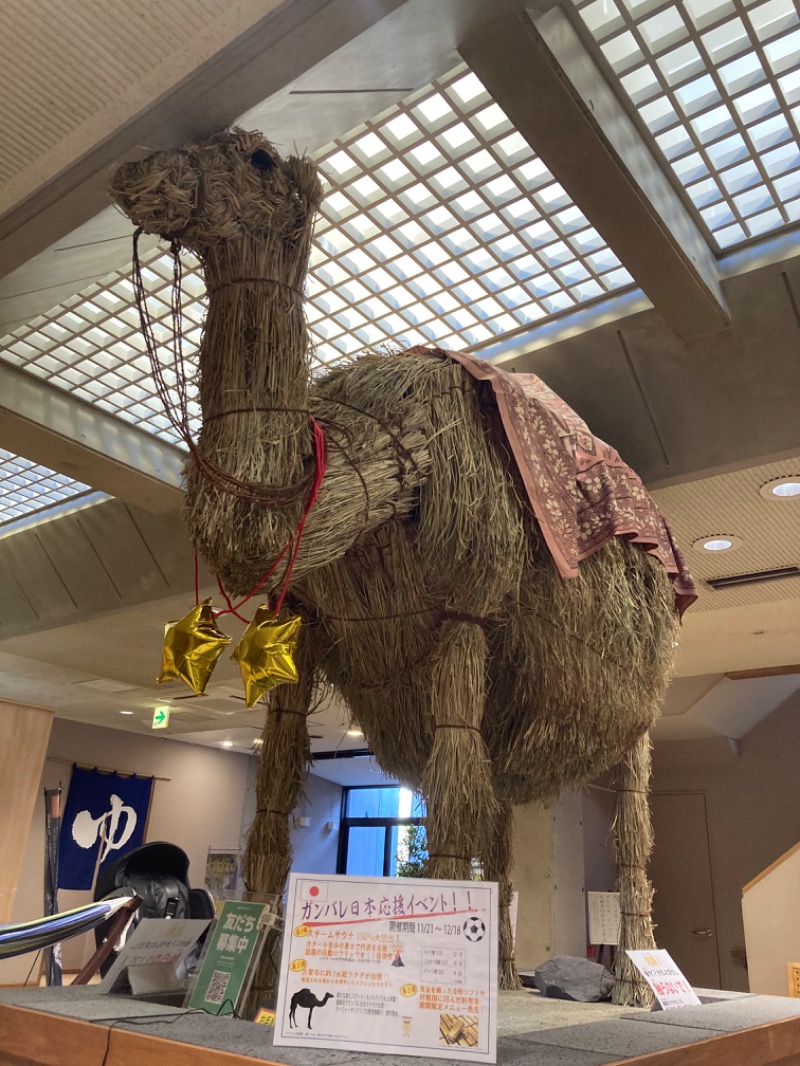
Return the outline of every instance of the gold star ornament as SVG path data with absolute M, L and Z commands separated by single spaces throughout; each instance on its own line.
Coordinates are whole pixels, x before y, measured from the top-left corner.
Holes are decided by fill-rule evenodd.
M 196 606 L 180 621 L 166 623 L 165 628 L 161 673 L 157 679 L 158 684 L 180 678 L 198 695 L 202 695 L 219 657 L 232 639 L 217 628 L 212 606 L 212 599 L 208 598 Z
M 294 659 L 297 648 L 302 618 L 296 616 L 280 622 L 268 607 L 261 605 L 233 653 L 232 658 L 239 664 L 245 688 L 246 704 L 250 709 L 272 688 L 285 683 L 297 684 L 298 674 Z

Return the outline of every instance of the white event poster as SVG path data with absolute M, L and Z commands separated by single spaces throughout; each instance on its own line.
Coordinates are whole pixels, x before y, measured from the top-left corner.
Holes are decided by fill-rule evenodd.
M 461 882 L 403 878 L 290 875 L 274 1035 L 275 1046 L 324 1047 L 494 1063 L 496 1059 L 498 915 L 497 884 L 488 882 Z
M 638 968 L 653 991 L 662 1009 L 666 1010 L 685 1006 L 700 1005 L 701 1002 L 691 986 L 665 949 L 652 949 L 650 950 L 627 950 L 626 953 Z

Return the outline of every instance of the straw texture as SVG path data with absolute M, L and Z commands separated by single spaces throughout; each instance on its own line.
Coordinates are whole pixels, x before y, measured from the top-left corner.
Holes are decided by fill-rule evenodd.
M 280 892 L 290 863 L 287 813 L 297 800 L 309 754 L 305 720 L 315 675 L 329 680 L 342 693 L 385 771 L 426 794 L 430 876 L 467 878 L 476 854 L 502 887 L 501 987 L 517 987 L 507 920 L 512 805 L 543 800 L 628 758 L 641 771 L 646 731 L 656 716 L 670 670 L 675 613 L 670 580 L 660 563 L 624 540 L 615 539 L 583 563 L 575 579 L 560 578 L 536 524 L 502 430 L 490 386 L 477 382 L 461 366 L 437 354 L 370 354 L 311 383 L 301 296 L 313 216 L 322 194 L 310 162 L 282 157 L 261 136 L 235 130 L 181 151 L 160 153 L 122 168 L 112 180 L 112 196 L 139 226 L 189 246 L 202 260 L 210 296 L 199 382 L 204 428 L 188 468 L 187 520 L 198 551 L 233 595 L 249 593 L 292 536 L 303 510 L 313 464 L 308 418 L 311 413 L 326 432 L 330 460 L 318 500 L 308 518 L 289 589 L 304 622 L 304 680 L 295 688 L 279 687 L 269 697 L 259 784 L 259 810 L 248 847 L 247 882 L 255 891 Z M 623 839 L 639 832 L 642 820 L 621 822 Z M 286 573 L 279 566 L 264 592 L 279 589 Z
M 311 758 L 307 721 L 315 680 L 311 647 L 307 631 L 301 630 L 296 657 L 299 675 L 298 685 L 282 685 L 269 692 L 256 787 L 256 815 L 249 831 L 244 866 L 244 879 L 247 889 L 258 894 L 281 894 L 290 870 L 292 853 L 288 818 L 300 802 Z M 282 931 L 279 924 L 268 933 L 260 964 L 250 992 L 248 1017 L 254 1016 L 260 1002 L 276 985 Z M 281 773 L 273 772 L 275 767 L 280 767 Z
M 622 921 L 614 968 L 617 980 L 611 1000 L 620 1005 L 652 1006 L 654 995 L 639 971 L 624 952 L 628 950 L 640 950 L 656 947 L 651 917 L 653 890 L 647 876 L 647 865 L 653 846 L 652 827 L 648 798 L 651 759 L 650 738 L 646 735 L 639 739 L 616 768 L 615 779 L 617 792 L 612 838 L 618 873 L 617 883 Z

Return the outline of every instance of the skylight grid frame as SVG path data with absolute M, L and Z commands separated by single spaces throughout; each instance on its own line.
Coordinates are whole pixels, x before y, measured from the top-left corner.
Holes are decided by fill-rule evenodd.
M 40 316 L 3 339 L 2 359 L 121 419 L 174 444 L 180 443 L 155 391 L 129 272 L 118 272 L 69 299 L 44 316 Z M 142 271 L 158 352 L 167 382 L 174 382 L 171 298 L 173 275 L 171 257 L 160 247 L 142 258 Z M 205 286 L 195 257 L 185 255 L 183 292 L 184 350 L 190 377 L 194 376 L 205 308 Z M 193 429 L 199 430 L 199 405 L 190 400 Z
M 314 360 L 331 365 L 373 347 L 405 348 L 420 344 L 475 350 L 530 327 L 537 322 L 633 285 L 632 278 L 468 68 L 463 63 L 445 77 L 415 93 L 319 152 L 316 158 L 328 185 L 316 229 L 308 291 L 309 328 L 316 345 Z M 547 237 L 535 238 L 533 227 L 547 227 Z M 424 259 L 426 249 L 440 257 L 438 263 Z M 484 174 L 474 169 L 480 158 Z
M 315 232 L 307 289 L 311 368 L 314 375 L 369 350 L 430 346 L 477 349 L 567 311 L 632 287 L 633 279 L 463 62 L 441 80 L 425 87 L 315 155 L 328 187 Z M 119 271 L 17 330 L 4 340 L 2 358 L 106 412 L 174 444 L 181 444 L 155 393 L 129 272 Z M 142 272 L 155 338 L 167 382 L 173 384 L 171 294 L 174 264 L 162 246 L 142 257 Z M 194 378 L 206 304 L 204 280 L 197 259 L 183 253 L 183 347 L 188 375 Z M 341 181 L 331 160 L 348 152 L 356 163 Z M 190 426 L 199 432 L 199 406 L 190 400 Z M 464 169 L 479 158 L 487 173 Z M 416 207 L 410 200 L 412 189 L 424 197 Z M 444 174 L 458 183 L 447 191 Z
M 800 219 L 800 15 L 793 0 L 659 0 L 573 0 L 580 34 L 591 41 L 597 59 L 681 193 L 685 203 L 705 231 L 716 254 L 795 226 Z M 665 68 L 682 50 L 694 49 L 695 59 L 685 75 L 671 78 Z M 696 127 L 716 114 L 726 119 L 717 135 L 703 137 Z M 746 119 L 748 98 L 755 109 L 759 92 L 771 107 Z M 707 101 L 691 108 L 688 96 L 705 82 Z M 653 25 L 660 18 L 673 27 L 660 41 L 654 40 Z M 666 142 L 680 132 L 685 142 L 671 153 Z M 784 133 L 770 138 L 769 123 L 775 129 L 777 119 L 783 120 Z M 628 50 L 629 62 L 619 51 L 624 44 Z M 735 34 L 725 47 L 724 32 Z M 660 116 L 653 104 L 662 103 Z
M 91 488 L 67 476 L 55 472 L 30 460 L 0 448 L 0 528 L 25 517 L 31 517 L 68 502 L 73 502 L 95 492 Z

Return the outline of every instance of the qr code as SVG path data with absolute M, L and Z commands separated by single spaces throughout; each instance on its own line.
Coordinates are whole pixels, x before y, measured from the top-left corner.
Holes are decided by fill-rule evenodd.
M 206 1002 L 217 1004 L 222 1004 L 225 994 L 231 975 L 230 973 L 221 971 L 214 971 L 211 977 L 205 997 Z

